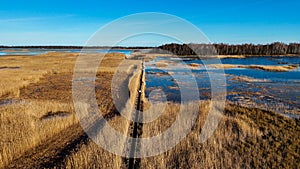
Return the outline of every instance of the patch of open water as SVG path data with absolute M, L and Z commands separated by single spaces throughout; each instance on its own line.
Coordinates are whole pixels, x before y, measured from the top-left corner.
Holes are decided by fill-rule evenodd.
M 234 68 L 224 70 L 226 79 L 227 95 L 227 100 L 245 106 L 252 107 L 256 107 L 282 113 L 290 117 L 294 117 L 299 118 L 299 115 L 294 114 L 300 114 L 300 68 L 286 72 L 272 72 L 268 71 L 244 68 Z M 181 94 L 178 82 L 173 78 L 174 74 L 183 76 L 192 73 L 196 80 L 198 87 L 195 91 L 194 87 L 188 92 L 199 92 L 200 99 L 209 99 L 211 94 L 211 87 L 209 74 L 217 73 L 216 69 L 213 68 L 205 69 L 201 60 L 188 60 L 183 63 L 189 64 L 194 63 L 200 64 L 200 66 L 196 68 L 191 68 L 190 70 L 182 69 L 182 65 L 178 62 L 179 58 L 171 58 L 159 57 L 146 63 L 146 97 L 148 97 L 152 90 L 161 89 L 165 94 L 168 101 L 180 102 Z M 241 59 L 233 58 L 227 58 L 221 59 L 221 62 L 225 64 L 254 65 L 279 65 L 300 64 L 300 57 L 255 57 L 253 58 L 245 58 Z M 168 63 L 168 66 L 160 67 L 155 66 L 157 62 L 161 62 Z M 207 63 L 215 63 L 214 59 L 204 61 Z M 183 84 L 187 86 L 190 82 L 187 78 Z

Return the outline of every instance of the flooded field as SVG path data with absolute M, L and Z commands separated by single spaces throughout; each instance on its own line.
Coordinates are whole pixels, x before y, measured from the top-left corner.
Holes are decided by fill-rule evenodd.
M 224 67 L 224 76 L 226 79 L 227 100 L 247 107 L 255 107 L 282 113 L 288 116 L 299 118 L 300 110 L 300 71 L 299 67 L 300 61 L 300 57 L 265 57 L 233 58 L 222 58 L 220 63 L 230 66 Z M 215 73 L 219 73 L 220 68 L 215 66 L 218 61 L 215 59 L 197 60 L 187 59 L 184 60 L 177 58 L 158 57 L 153 60 L 146 63 L 146 97 L 154 90 L 162 90 L 166 96 L 166 100 L 170 101 L 179 102 L 181 98 L 180 88 L 174 76 L 192 74 L 197 83 L 198 87 L 197 89 L 193 88 L 190 92 L 199 92 L 200 99 L 209 99 L 211 91 L 211 82 L 210 76 Z M 278 68 L 292 66 L 291 70 L 283 70 L 276 71 Z M 271 67 L 276 69 L 259 69 L 267 66 Z M 185 86 L 191 82 L 187 79 L 184 80 Z M 188 70 L 184 67 L 188 67 Z

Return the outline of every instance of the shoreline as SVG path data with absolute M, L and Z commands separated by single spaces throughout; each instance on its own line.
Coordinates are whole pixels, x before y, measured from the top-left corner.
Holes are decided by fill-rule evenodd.
M 199 56 L 202 58 L 222 58 L 220 59 L 227 58 L 235 58 L 239 59 L 242 58 L 259 57 L 300 57 L 300 54 L 288 54 L 284 55 L 221 55 L 205 56 Z M 178 55 L 179 57 L 184 58 L 200 58 L 196 55 Z

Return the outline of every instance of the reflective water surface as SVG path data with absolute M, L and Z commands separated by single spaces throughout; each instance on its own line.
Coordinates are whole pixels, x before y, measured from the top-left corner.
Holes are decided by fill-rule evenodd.
M 227 95 L 227 100 L 244 106 L 261 108 L 287 114 L 292 117 L 300 117 L 292 114 L 300 114 L 300 69 L 296 68 L 292 70 L 284 72 L 274 72 L 270 71 L 246 68 L 230 68 L 224 70 L 226 79 Z M 190 92 L 199 92 L 200 99 L 209 99 L 211 92 L 211 86 L 209 74 L 218 73 L 216 68 L 206 67 L 202 63 L 211 64 L 216 64 L 216 59 L 211 59 L 203 61 L 199 60 L 182 60 L 177 58 L 158 57 L 149 62 L 146 62 L 146 97 L 154 90 L 161 89 L 165 94 L 168 101 L 180 102 L 181 96 L 180 88 L 178 82 L 174 79 L 173 75 L 184 75 L 192 73 L 197 83 L 198 87 L 197 89 L 193 88 Z M 267 57 L 237 58 L 227 58 L 221 59 L 222 64 L 245 65 L 269 65 L 276 66 L 295 65 L 299 66 L 300 62 L 300 57 Z M 186 78 L 183 84 L 187 85 L 191 82 Z M 189 66 L 189 71 L 182 68 Z

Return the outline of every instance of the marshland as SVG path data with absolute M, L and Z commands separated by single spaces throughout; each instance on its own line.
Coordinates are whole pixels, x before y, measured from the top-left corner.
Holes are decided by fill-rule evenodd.
M 284 53 L 259 50 L 267 53 L 254 53 L 247 55 L 238 51 L 229 52 L 233 47 L 216 46 L 228 52 L 220 52 L 221 57 L 196 57 L 191 53 L 186 52 L 178 53 L 174 52 L 170 46 L 161 46 L 160 49 L 167 50 L 173 54 L 159 53 L 154 49 L 92 49 L 88 52 L 83 52 L 77 48 L 54 49 L 44 48 L 0 48 L 0 59 L 0 168 L 156 168 L 299 168 L 300 158 L 300 106 L 300 56 L 295 44 L 291 44 Z M 98 107 L 107 123 L 122 135 L 143 138 L 147 138 L 155 136 L 165 131 L 176 121 L 180 109 L 188 110 L 192 107 L 197 107 L 198 112 L 193 126 L 187 136 L 172 148 L 155 156 L 132 159 L 111 153 L 100 146 L 88 135 L 78 116 L 74 103 L 74 81 L 79 81 L 74 76 L 74 70 L 80 56 L 103 57 L 93 79 L 94 91 Z M 210 111 L 213 106 L 212 99 L 212 78 L 222 70 L 225 81 L 221 85 L 226 88 L 225 106 L 216 129 L 206 141 L 200 143 L 200 134 Z M 132 116 L 135 109 L 140 109 L 144 118 L 161 112 L 157 118 L 146 123 L 135 123 L 122 115 Z M 182 86 L 186 87 L 187 99 L 190 93 L 199 93 L 199 98 L 182 101 Z M 96 124 L 101 120 L 96 117 L 90 120 L 89 129 L 103 129 Z M 122 90 L 126 89 L 129 93 L 129 97 L 122 96 Z M 119 149 L 126 151 L 123 145 L 114 145 Z M 158 144 L 153 150 L 165 149 Z M 191 82 L 195 82 L 198 88 L 190 87 Z M 80 106 L 90 109 L 89 105 L 84 104 Z M 118 105 L 114 102 L 118 93 Z M 91 71 L 88 64 L 85 71 Z M 121 88 L 115 84 L 122 84 Z M 258 48 L 253 46 L 254 51 Z

